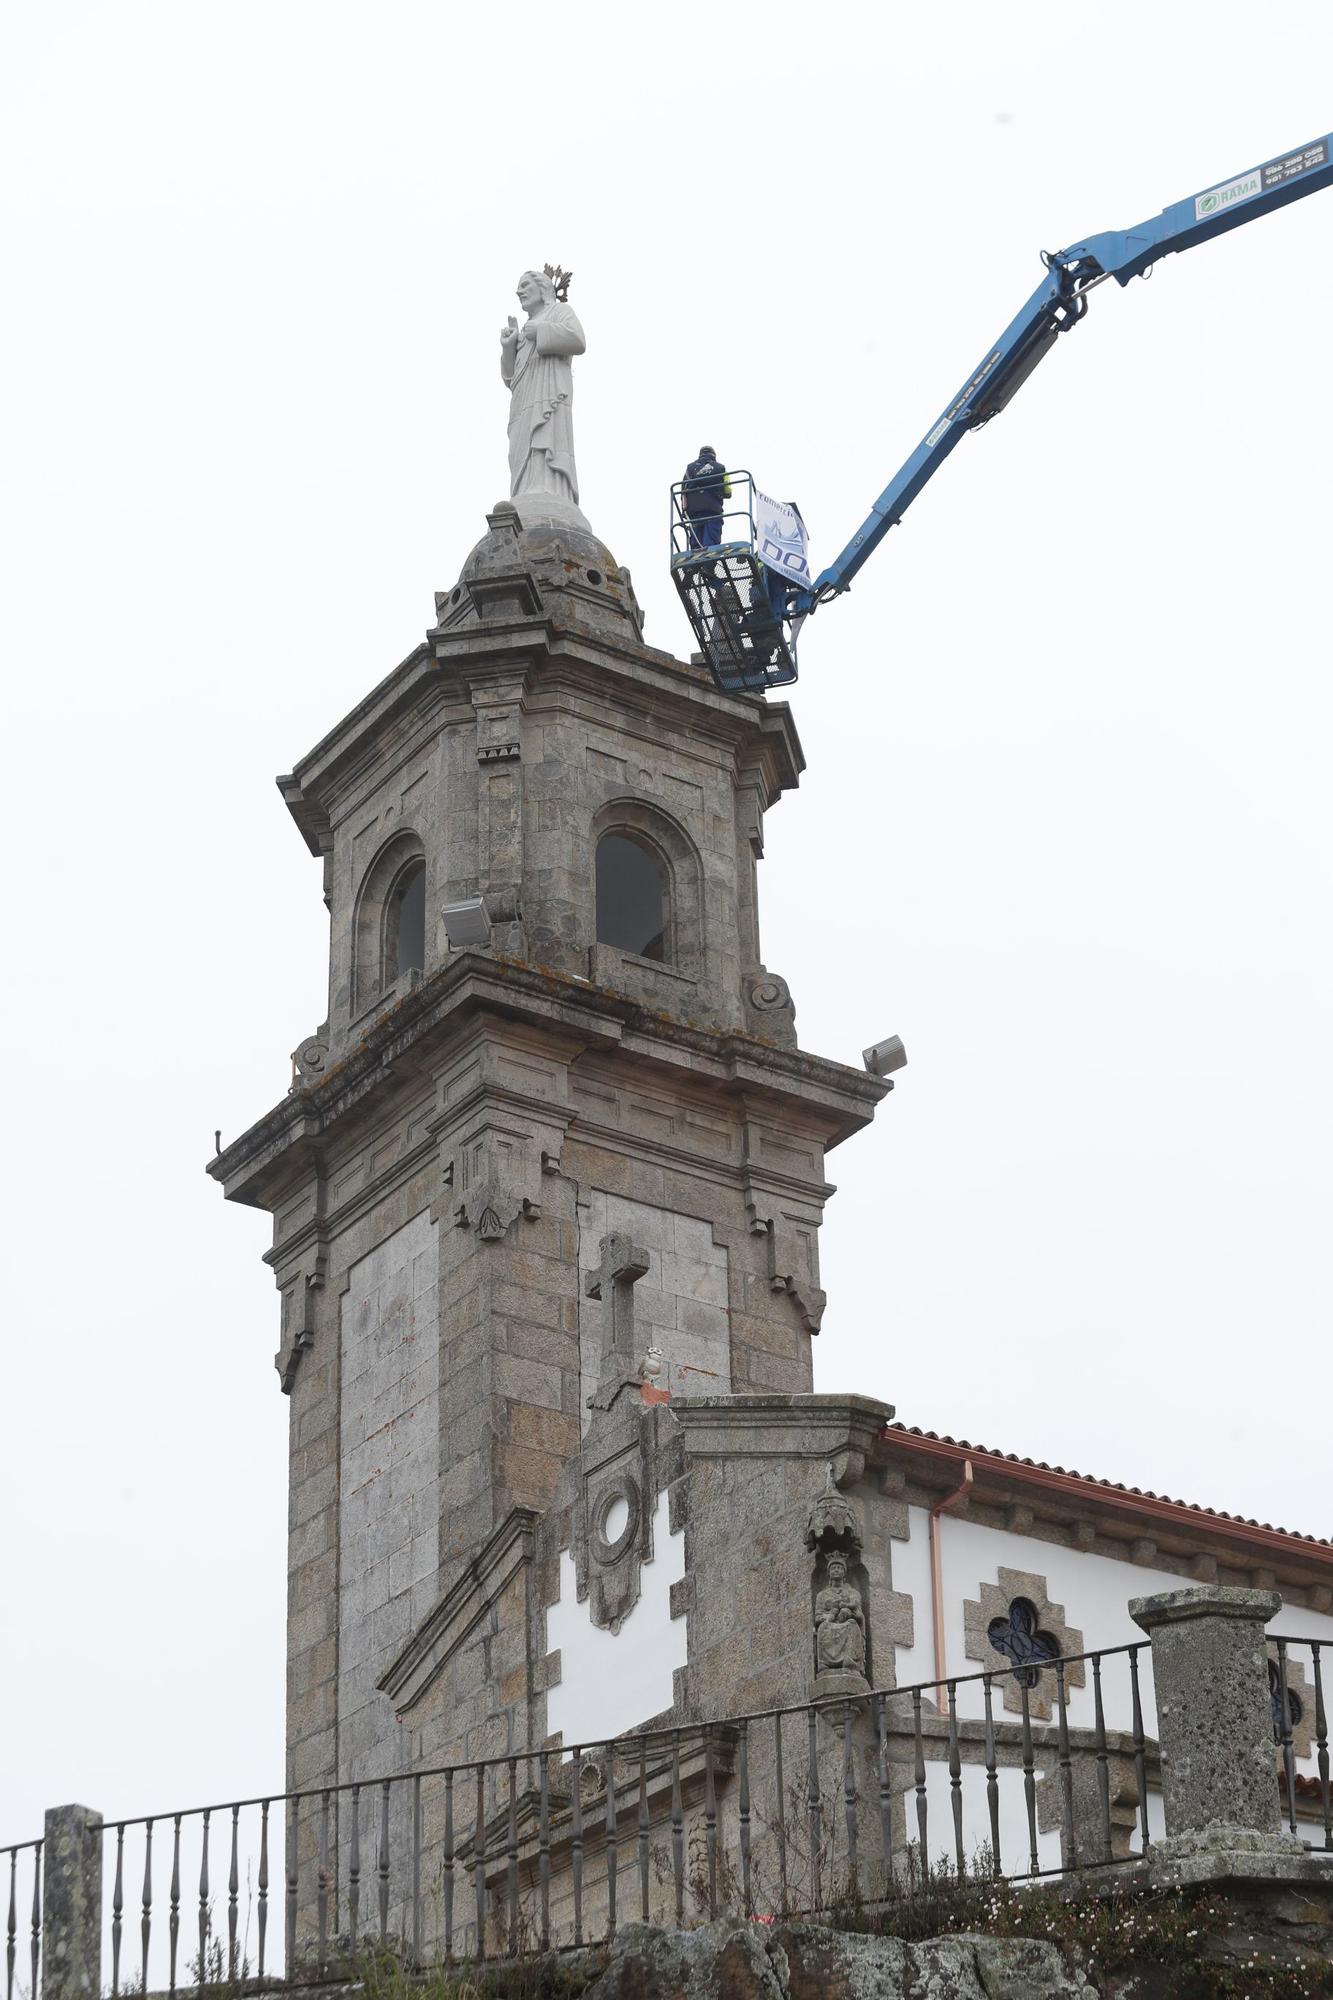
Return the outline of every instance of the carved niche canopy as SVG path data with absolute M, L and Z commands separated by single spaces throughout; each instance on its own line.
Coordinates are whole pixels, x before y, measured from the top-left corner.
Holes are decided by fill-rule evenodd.
M 853 1505 L 837 1488 L 834 1481 L 834 1468 L 830 1463 L 826 1469 L 826 1485 L 809 1510 L 805 1538 L 807 1550 L 827 1554 L 836 1549 L 848 1555 L 859 1555 L 862 1545 L 858 1514 Z

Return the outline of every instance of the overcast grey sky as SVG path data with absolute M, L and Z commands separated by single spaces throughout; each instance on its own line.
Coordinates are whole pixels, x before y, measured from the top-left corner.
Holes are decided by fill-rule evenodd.
M 3 1409 L 4 1643 L 0 1648 L 0 1840 L 31 1835 L 45 1805 L 73 1797 L 121 1814 L 281 1785 L 286 1408 L 270 1363 L 278 1332 L 263 1216 L 225 1209 L 204 1162 L 286 1091 L 289 1053 L 325 1014 L 321 881 L 271 782 L 417 643 L 506 482 L 497 336 L 522 267 L 567 265 L 590 347 L 578 366 L 576 426 L 585 511 L 634 578 L 655 644 L 690 644 L 666 574 L 667 485 L 704 438 L 801 506 L 826 561 L 1040 276 L 1037 251 L 1140 218 L 1333 126 L 1333 16 L 1325 5 L 763 8 L 498 7 L 9 2 L 0 15 L 0 197 L 8 303 L 0 320 L 8 922 Z M 999 422 L 966 443 L 846 597 L 807 626 L 793 703 L 810 769 L 772 817 L 762 883 L 766 962 L 791 980 L 804 1045 L 842 1060 L 898 1031 L 911 1062 L 872 1130 L 833 1156 L 816 1386 L 881 1395 L 908 1421 L 1326 1534 L 1330 1295 L 1328 413 L 1333 191 L 1095 296 L 1090 315 Z

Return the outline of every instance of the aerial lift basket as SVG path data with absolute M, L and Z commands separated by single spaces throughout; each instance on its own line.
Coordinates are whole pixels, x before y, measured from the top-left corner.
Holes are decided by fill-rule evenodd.
M 717 685 L 728 693 L 759 692 L 795 681 L 797 674 L 795 646 L 789 623 L 774 607 L 756 546 L 751 475 L 745 471 L 730 472 L 731 496 L 722 502 L 723 514 L 706 522 L 686 512 L 683 481 L 672 487 L 671 574 L 701 651 Z

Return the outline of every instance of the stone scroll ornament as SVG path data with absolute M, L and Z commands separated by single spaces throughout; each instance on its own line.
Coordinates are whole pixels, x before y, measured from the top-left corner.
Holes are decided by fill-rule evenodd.
M 859 1567 L 862 1542 L 858 1516 L 851 1503 L 835 1488 L 832 1464 L 827 1469 L 825 1488 L 810 1508 L 806 1529 L 806 1546 L 814 1557 L 813 1604 L 815 1671 L 814 1694 L 859 1696 L 868 1693 L 866 1608 L 863 1594 L 851 1571 Z
M 566 301 L 572 274 L 547 264 L 542 271 L 528 270 L 518 280 L 517 297 L 527 317 L 522 327 L 512 315 L 501 332 L 501 375 L 511 397 L 508 431 L 511 499 L 532 497 L 547 507 L 577 509 L 579 496 L 572 423 L 573 377 L 572 358 L 585 352 L 585 338 L 579 320 Z

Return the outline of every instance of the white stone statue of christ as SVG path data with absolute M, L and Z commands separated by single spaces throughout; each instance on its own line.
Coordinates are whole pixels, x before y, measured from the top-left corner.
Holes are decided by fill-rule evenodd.
M 530 269 L 518 281 L 517 297 L 528 318 L 521 329 L 512 315 L 501 333 L 501 375 L 512 396 L 508 430 L 512 500 L 532 495 L 578 507 L 578 486 L 572 427 L 572 357 L 586 351 L 583 330 L 570 306 L 556 298 L 556 284 L 549 276 Z

